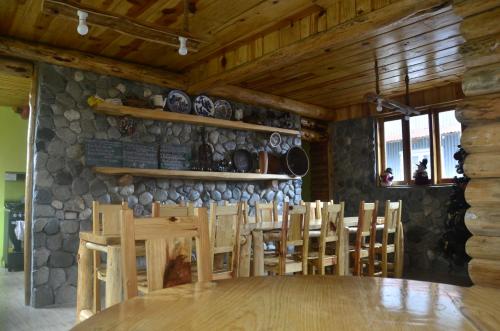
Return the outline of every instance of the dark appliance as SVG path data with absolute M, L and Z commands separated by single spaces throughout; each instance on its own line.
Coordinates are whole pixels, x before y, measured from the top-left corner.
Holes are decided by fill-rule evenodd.
M 16 227 L 19 221 L 23 222 L 21 225 L 25 225 L 24 224 L 24 203 L 17 202 L 5 202 L 5 211 L 6 209 L 5 221 L 7 222 L 6 231 L 8 235 L 8 239 L 6 242 L 6 247 L 4 247 L 6 267 L 8 271 L 23 271 L 24 267 L 23 250 L 23 241 L 19 240 L 16 234 Z

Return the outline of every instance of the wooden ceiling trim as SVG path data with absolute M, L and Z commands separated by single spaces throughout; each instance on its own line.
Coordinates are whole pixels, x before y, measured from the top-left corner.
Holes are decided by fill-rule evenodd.
M 453 0 L 453 9 L 456 14 L 462 17 L 466 17 L 481 13 L 494 8 L 498 7 L 498 0 Z
M 187 83 L 184 76 L 159 69 L 131 63 L 123 62 L 108 58 L 92 54 L 69 50 L 62 49 L 42 44 L 38 44 L 0 36 L 0 54 L 36 61 L 49 63 L 69 67 L 92 71 L 119 77 L 133 80 L 137 80 L 149 83 L 172 88 L 186 89 Z
M 77 22 L 76 10 L 82 10 L 90 14 L 87 19 L 88 25 L 95 25 L 116 31 L 121 34 L 135 38 L 176 48 L 179 46 L 178 36 L 183 36 L 188 38 L 187 46 L 190 51 L 197 52 L 201 43 L 206 42 L 185 31 L 178 29 L 172 29 L 158 26 L 128 18 L 128 17 L 121 15 L 107 13 L 71 0 L 60 1 L 58 0 L 44 0 L 43 5 L 43 9 L 44 13 L 54 16 L 60 15 Z
M 192 84 L 189 88 L 193 91 L 203 90 L 215 84 L 227 83 L 239 79 L 243 79 L 249 75 L 269 70 L 274 67 L 295 62 L 301 58 L 313 57 L 325 51 L 332 51 L 333 48 L 337 48 L 374 36 L 423 19 L 424 16 L 430 16 L 443 8 L 446 2 L 435 0 L 425 0 L 417 1 L 402 0 L 384 8 L 361 16 L 357 20 L 348 21 L 335 27 L 302 40 L 263 56 L 244 65 L 240 65 L 230 69 L 208 76 L 211 72 L 203 67 L 191 72 L 190 77 Z M 205 74 L 199 75 L 200 72 Z
M 332 83 L 335 79 L 340 80 L 343 78 L 348 79 L 353 70 L 338 70 L 338 72 L 333 72 L 332 74 L 297 80 L 298 79 L 285 80 L 271 88 L 268 87 L 265 89 L 274 94 L 281 95 L 290 95 L 301 91 L 305 89 L 324 87 L 326 83 Z M 412 66 L 430 64 L 433 60 L 441 62 L 444 59 L 451 59 L 458 60 L 462 57 L 458 53 L 458 46 L 454 46 L 445 49 L 411 58 L 406 58 L 407 56 L 404 52 L 393 57 L 395 60 L 390 64 L 379 66 L 379 72 L 383 75 L 398 69 L 401 70 L 407 67 L 407 63 L 412 63 Z M 370 73 L 374 76 L 374 65 L 373 61 L 358 64 L 356 63 L 348 67 L 355 69 L 358 73 Z
M 6 75 L 24 78 L 31 80 L 33 75 L 33 64 L 28 62 L 22 61 L 15 59 L 0 57 L 0 73 Z
M 319 76 L 324 76 L 324 71 L 335 71 L 340 68 L 348 66 L 355 69 L 362 61 L 373 64 L 374 58 L 377 57 L 380 66 L 393 62 L 387 62 L 387 58 L 393 57 L 397 58 L 397 55 L 426 45 L 430 45 L 430 51 L 435 51 L 438 46 L 434 43 L 459 34 L 458 22 L 459 18 L 450 12 L 438 20 L 434 20 L 433 26 L 428 26 L 428 24 L 415 24 L 408 27 L 411 29 L 400 29 L 375 37 L 377 38 L 362 41 L 348 46 L 326 55 L 285 67 L 261 75 L 255 80 L 259 80 L 265 85 L 261 86 L 251 78 L 244 81 L 243 85 L 255 89 L 268 88 L 274 85 L 273 81 L 269 76 L 275 77 L 276 83 L 283 85 L 283 80 L 287 79 L 287 75 L 296 75 L 296 72 L 312 72 Z M 405 39 L 394 41 L 394 36 L 405 36 Z M 460 37 L 456 44 L 460 44 L 464 41 Z M 434 26 L 439 26 L 439 29 L 433 30 Z
M 0 106 L 20 107 L 27 105 L 32 82 L 33 66 L 31 63 L 8 58 L 0 57 Z
M 405 66 L 386 72 L 379 72 L 379 84 L 382 93 L 384 86 L 396 83 L 404 84 L 405 69 L 408 68 L 408 75 L 410 79 L 410 86 L 414 79 L 423 76 L 463 66 L 463 62 L 459 56 L 455 54 L 444 58 L 432 59 L 427 62 L 406 67 Z M 305 89 L 301 91 L 296 91 L 292 94 L 299 99 L 306 95 L 309 97 L 320 97 L 324 94 L 329 94 L 334 93 L 340 95 L 345 95 L 350 92 L 356 91 L 361 85 L 364 89 L 367 85 L 372 87 L 371 90 L 375 90 L 376 80 L 372 69 L 361 73 L 356 73 L 349 76 L 345 76 L 338 79 Z
M 226 85 L 228 86 L 220 86 L 212 88 L 207 91 L 208 94 L 236 100 L 242 102 L 288 111 L 305 117 L 324 120 L 330 120 L 334 118 L 331 110 L 324 107 L 308 104 L 294 100 L 257 91 L 246 89 L 240 87 Z

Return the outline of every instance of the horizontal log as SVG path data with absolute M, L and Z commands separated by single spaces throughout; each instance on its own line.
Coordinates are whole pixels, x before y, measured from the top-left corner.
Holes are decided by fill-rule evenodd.
M 48 45 L 20 40 L 2 36 L 0 36 L 0 54 L 28 60 L 48 63 L 78 69 L 96 72 L 102 74 L 149 83 L 165 87 L 184 89 L 187 87 L 186 79 L 184 76 L 157 68 L 126 62 L 87 53 L 76 51 L 58 48 Z
M 500 24 L 498 24 L 498 19 L 500 16 L 500 6 L 497 7 L 484 12 L 465 18 L 461 24 L 460 29 L 462 37 L 466 40 L 470 40 L 488 35 L 494 34 L 500 32 Z
M 467 202 L 473 207 L 496 207 L 500 206 L 500 178 L 490 179 L 476 179 L 472 178 L 469 182 L 465 191 L 465 197 Z
M 9 58 L 0 57 L 0 73 L 10 76 L 20 77 L 30 79 L 32 79 L 33 75 L 33 64 L 28 62 L 18 60 Z
M 460 46 L 460 53 L 462 56 L 462 60 L 467 68 L 470 68 L 500 62 L 500 33 L 490 35 L 480 38 L 468 41 Z
M 472 259 L 469 263 L 468 267 L 469 271 L 469 275 L 472 281 L 476 285 L 490 287 L 500 288 L 500 261 L 494 260 L 476 259 Z
M 466 70 L 463 78 L 462 85 L 462 89 L 466 97 L 467 96 L 473 96 L 487 94 L 496 93 L 500 92 L 500 63 L 496 63 L 478 67 Z
M 465 217 L 465 223 L 470 232 L 475 235 L 486 236 L 500 236 L 500 209 L 496 207 L 473 207 L 467 210 Z
M 453 0 L 453 9 L 454 13 L 461 17 L 466 17 L 474 15 L 494 8 L 499 6 L 498 0 Z
M 482 236 L 474 235 L 467 240 L 466 245 L 466 250 L 467 254 L 473 258 L 492 260 L 500 260 L 500 237 L 488 236 Z
M 301 117 L 301 127 L 320 131 L 326 131 L 328 128 L 328 123 L 322 122 L 323 121 L 318 121 L 313 119 Z
M 462 134 L 461 141 L 461 145 L 467 152 L 472 154 L 477 153 L 492 152 L 496 153 L 500 152 L 500 122 L 491 122 L 489 123 L 476 123 L 467 127 Z
M 303 140 L 311 142 L 320 142 L 328 140 L 328 136 L 327 132 L 322 132 L 303 128 L 301 130 L 301 136 Z
M 458 121 L 468 125 L 474 122 L 488 121 L 495 120 L 500 120 L 500 93 L 494 93 L 496 94 L 491 94 L 465 98 L 457 104 L 455 115 Z
M 334 112 L 331 110 L 323 107 L 305 103 L 298 101 L 257 91 L 247 89 L 236 86 L 225 85 L 217 87 L 211 88 L 205 91 L 205 92 L 211 95 L 230 98 L 239 101 L 251 104 L 269 107 L 288 111 L 299 115 L 316 119 L 327 120 L 333 120 L 334 116 Z
M 467 155 L 464 165 L 464 169 L 465 173 L 468 177 L 475 178 L 485 178 L 500 177 L 500 153 L 476 153 Z

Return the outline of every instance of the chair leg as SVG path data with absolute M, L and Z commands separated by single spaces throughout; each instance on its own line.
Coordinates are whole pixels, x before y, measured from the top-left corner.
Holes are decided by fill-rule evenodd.
M 118 303 L 122 302 L 122 271 L 121 254 L 121 250 L 120 246 L 108 246 L 107 262 L 106 283 L 105 304 L 107 308 Z
M 388 272 L 387 268 L 388 270 L 387 262 L 388 264 L 388 255 L 386 250 L 383 250 L 382 253 L 382 260 L 381 258 L 382 264 L 382 277 L 387 277 Z
M 93 253 L 93 308 L 93 313 L 96 314 L 96 313 L 101 311 L 100 292 L 100 281 L 98 277 L 98 270 L 100 266 L 101 261 L 100 256 L 100 252 L 94 250 Z
M 93 265 L 92 252 L 85 245 L 85 241 L 81 240 L 78 253 L 78 275 L 77 292 L 76 315 L 77 323 L 80 322 L 80 313 L 85 310 L 91 310 L 93 303 L 92 297 L 93 291 L 93 280 L 92 276 L 93 272 Z

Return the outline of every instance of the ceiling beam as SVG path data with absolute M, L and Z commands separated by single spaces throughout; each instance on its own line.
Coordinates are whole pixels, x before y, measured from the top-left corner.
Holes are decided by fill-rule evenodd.
M 89 14 L 86 20 L 89 25 L 94 25 L 113 30 L 121 34 L 135 38 L 176 48 L 179 47 L 179 42 L 178 37 L 181 36 L 188 38 L 187 46 L 190 51 L 197 52 L 200 44 L 204 42 L 200 39 L 195 37 L 187 31 L 171 29 L 137 21 L 122 15 L 112 14 L 106 13 L 72 0 L 67 0 L 63 1 L 57 0 L 44 0 L 43 7 L 44 13 L 55 16 L 60 15 L 78 22 L 77 10 L 82 10 Z
M 197 72 L 203 71 L 203 64 L 190 70 L 190 81 L 189 92 L 198 93 L 216 85 L 232 84 L 274 68 L 286 66 L 301 60 L 307 59 L 330 52 L 336 49 L 397 28 L 411 23 L 433 14 L 449 6 L 449 1 L 443 0 L 401 0 L 381 9 L 362 15 L 326 30 L 268 53 L 257 59 L 210 76 L 200 80 L 196 76 Z
M 121 61 L 88 53 L 58 48 L 48 45 L 14 39 L 8 37 L 0 36 L 0 55 L 15 57 L 33 61 L 44 62 L 52 64 L 96 72 L 102 74 L 133 80 L 140 81 L 165 87 L 183 89 L 187 89 L 187 82 L 185 76 L 160 69 L 133 63 Z
M 315 105 L 305 103 L 283 97 L 243 88 L 237 86 L 225 85 L 208 89 L 206 92 L 211 95 L 227 98 L 250 104 L 251 104 L 284 110 L 305 117 L 324 120 L 333 120 L 335 117 L 333 111 L 327 108 Z
M 15 59 L 0 57 L 0 73 L 5 75 L 19 77 L 28 79 L 32 79 L 33 73 L 33 64 L 29 62 L 22 61 Z

